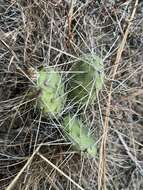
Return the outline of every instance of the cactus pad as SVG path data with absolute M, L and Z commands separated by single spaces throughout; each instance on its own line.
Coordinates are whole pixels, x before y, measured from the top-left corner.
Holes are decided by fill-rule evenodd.
M 66 98 L 65 96 L 64 89 L 64 84 L 62 80 L 62 78 L 58 71 L 54 69 L 49 67 L 50 68 L 43 68 L 39 71 L 38 75 L 37 84 L 39 90 L 40 88 L 40 94 L 38 99 L 38 103 L 39 107 L 43 112 L 45 114 L 50 114 L 52 115 L 59 114 L 62 110 L 64 106 Z
M 69 87 L 69 95 L 70 99 L 74 101 L 79 103 L 79 102 L 92 104 L 95 100 L 98 92 L 102 89 L 104 81 L 104 71 L 102 59 L 95 55 L 92 55 L 88 54 L 80 60 L 75 63 L 71 69 L 74 74 L 70 74 Z
M 65 133 L 67 137 L 73 144 L 76 149 L 82 151 L 82 152 L 86 152 L 91 156 L 95 156 L 97 151 L 95 144 L 95 141 L 91 135 L 89 135 L 89 131 L 84 125 L 81 120 L 78 119 L 74 117 L 68 116 L 67 115 L 64 119 L 63 126 L 62 126 Z

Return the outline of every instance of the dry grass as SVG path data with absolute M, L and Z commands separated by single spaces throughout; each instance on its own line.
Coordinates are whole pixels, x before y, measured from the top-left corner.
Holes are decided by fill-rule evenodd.
M 140 1 L 93 1 L 88 0 L 84 1 L 80 0 L 73 1 L 63 0 L 14 0 L 12 1 L 0 0 L 0 107 L 0 189 L 41 190 L 47 189 L 56 190 L 76 189 L 95 190 L 99 189 L 118 190 L 143 190 L 143 89 L 143 3 Z M 70 144 L 65 141 L 56 118 L 43 117 L 39 110 L 33 105 L 37 96 L 27 99 L 27 94 L 34 85 L 28 68 L 32 67 L 36 69 L 43 64 L 57 67 L 63 74 L 66 81 L 67 79 L 67 74 L 70 67 L 79 57 L 90 52 L 95 52 L 103 58 L 105 67 L 106 81 L 103 89 L 100 93 L 95 105 L 85 109 L 83 113 L 78 110 L 81 115 L 85 118 L 96 138 L 98 153 L 95 158 L 90 158 L 86 155 L 75 152 L 70 149 Z M 65 108 L 64 113 L 75 111 L 70 102 Z M 119 48 L 121 43 L 123 48 Z M 131 19 L 132 12 L 134 14 Z M 108 129 L 108 133 L 104 128 Z

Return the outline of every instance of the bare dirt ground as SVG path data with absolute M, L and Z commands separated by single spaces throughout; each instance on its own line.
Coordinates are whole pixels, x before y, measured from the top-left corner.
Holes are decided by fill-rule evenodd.
M 143 1 L 129 0 L 125 1 L 121 0 L 106 1 L 102 0 L 75 0 L 77 1 L 63 0 L 0 0 L 0 189 L 37 190 L 76 190 L 80 189 L 89 190 L 105 189 L 110 190 L 143 190 Z M 97 155 L 94 159 L 71 150 L 63 138 L 60 128 L 47 117 L 43 117 L 32 103 L 32 100 L 27 99 L 27 94 L 33 86 L 28 69 L 32 67 L 36 69 L 42 65 L 53 65 L 63 72 L 66 79 L 66 72 L 74 61 L 80 56 L 90 52 L 94 52 L 101 56 L 104 62 L 104 65 L 106 77 L 104 87 L 94 105 L 87 109 L 84 113 L 92 131 L 95 135 L 98 149 Z

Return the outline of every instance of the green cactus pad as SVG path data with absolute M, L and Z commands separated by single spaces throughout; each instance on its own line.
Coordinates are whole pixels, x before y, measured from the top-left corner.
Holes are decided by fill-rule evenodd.
M 94 55 L 88 54 L 75 63 L 71 69 L 72 73 L 74 73 L 75 74 L 70 74 L 71 76 L 70 75 L 71 80 L 69 82 L 69 98 L 74 101 L 80 103 L 87 103 L 92 104 L 95 100 L 98 92 L 102 89 L 104 81 L 104 71 L 103 62 L 101 58 L 96 55 Z
M 95 144 L 95 141 L 91 135 L 89 135 L 89 131 L 84 125 L 81 120 L 78 119 L 74 117 L 68 116 L 67 115 L 64 119 L 63 124 L 63 129 L 67 137 L 73 144 L 76 149 L 82 151 L 82 152 L 86 152 L 91 156 L 95 156 L 97 151 Z
M 54 69 L 49 67 L 50 68 L 43 68 L 38 72 L 37 85 L 38 89 L 40 89 L 40 93 L 41 92 L 38 99 L 38 103 L 39 107 L 43 112 L 45 114 L 50 114 L 52 115 L 59 114 L 62 110 L 64 106 L 66 98 L 65 96 L 64 89 L 64 84 L 62 80 L 62 78 L 58 71 Z

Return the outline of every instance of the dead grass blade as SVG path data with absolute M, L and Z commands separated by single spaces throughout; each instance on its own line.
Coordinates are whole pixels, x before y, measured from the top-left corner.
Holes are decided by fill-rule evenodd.
M 14 187 L 16 183 L 24 171 L 29 165 L 33 159 L 35 155 L 38 151 L 40 149 L 41 145 L 40 144 L 37 148 L 29 158 L 26 163 L 23 167 L 18 173 L 16 176 L 8 186 L 6 189 L 7 190 L 12 190 Z
M 83 190 L 85 190 L 83 188 L 72 179 L 61 170 L 46 158 L 41 154 L 38 152 L 37 154 L 50 165 L 61 174 L 76 186 L 78 189 Z
M 111 83 L 108 98 L 107 103 L 106 114 L 103 130 L 103 136 L 100 149 L 100 158 L 99 163 L 98 180 L 98 190 L 102 189 L 106 189 L 106 145 L 108 136 L 107 136 L 109 124 L 109 120 L 110 112 L 111 103 L 112 95 L 113 83 Z M 120 45 L 119 46 L 117 53 L 117 54 L 114 65 L 112 77 L 112 81 L 114 81 L 117 71 L 122 55 L 122 53 L 124 49 L 129 32 L 130 27 L 132 23 L 132 21 L 135 15 L 138 3 L 138 0 L 136 0 L 134 6 L 131 16 L 129 20 L 128 25 L 125 32 L 122 40 Z
M 139 164 L 137 159 L 136 158 L 130 151 L 124 139 L 121 134 L 117 131 L 116 132 L 118 136 L 126 151 L 128 155 L 135 164 L 136 166 L 139 170 L 141 174 L 142 176 L 143 174 L 143 169 L 140 164 Z

